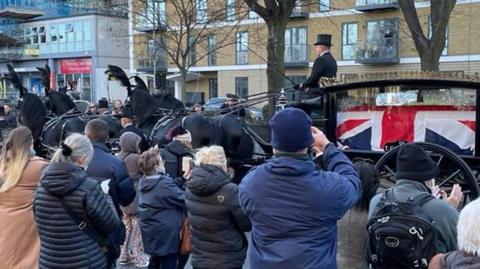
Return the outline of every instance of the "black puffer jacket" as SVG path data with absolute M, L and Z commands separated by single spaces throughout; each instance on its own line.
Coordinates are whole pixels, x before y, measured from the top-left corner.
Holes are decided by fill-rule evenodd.
M 192 257 L 192 263 L 193 267 L 204 268 L 220 268 L 224 269 L 241 268 L 245 259 L 246 243 L 245 236 L 243 232 L 251 230 L 251 224 L 249 220 L 245 215 L 239 205 L 238 198 L 238 186 L 229 181 L 229 176 L 220 168 L 213 166 L 200 166 L 193 169 L 191 180 L 187 181 L 186 202 L 191 227 Z
M 182 158 L 186 156 L 191 156 L 189 152 L 186 149 L 181 142 L 174 140 L 165 146 L 165 148 L 161 150 L 161 154 L 165 164 L 166 173 L 174 179 L 182 177 Z
M 86 174 L 82 168 L 66 163 L 54 163 L 47 167 L 36 194 L 34 203 L 35 217 L 41 241 L 40 258 L 40 268 L 47 268 L 52 269 L 59 268 L 106 268 L 106 260 L 98 243 L 94 241 L 84 232 L 79 229 L 76 223 L 62 206 L 57 197 L 62 196 L 70 208 L 82 219 L 89 219 L 91 227 L 95 229 L 100 236 L 106 237 L 110 231 L 114 231 L 121 223 L 113 208 L 108 202 L 98 183 L 91 179 L 87 178 Z M 91 192 L 91 184 L 97 185 Z

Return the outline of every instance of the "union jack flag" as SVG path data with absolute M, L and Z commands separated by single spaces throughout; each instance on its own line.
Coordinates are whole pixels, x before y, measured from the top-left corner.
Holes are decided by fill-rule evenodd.
M 460 111 L 458 107 L 450 106 L 376 106 L 372 107 L 357 107 L 341 112 L 337 113 L 337 138 L 342 144 L 354 149 L 382 151 L 386 144 L 400 141 L 417 142 L 429 142 L 444 146 L 459 154 L 464 154 L 471 155 L 475 149 L 475 107 L 463 107 Z

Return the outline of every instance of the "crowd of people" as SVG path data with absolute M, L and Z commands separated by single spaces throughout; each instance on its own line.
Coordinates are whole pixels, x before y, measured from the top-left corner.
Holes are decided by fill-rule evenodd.
M 2 268 L 113 268 L 119 264 L 132 264 L 138 268 L 184 269 L 189 259 L 194 269 L 233 269 L 242 268 L 248 256 L 251 269 L 420 268 L 440 269 L 451 268 L 480 268 L 480 235 L 477 224 L 480 220 L 480 200 L 471 201 L 460 210 L 462 195 L 461 187 L 455 184 L 449 196 L 434 184 L 439 167 L 422 148 L 414 144 L 401 145 L 397 158 L 396 185 L 381 191 L 379 173 L 370 159 L 349 160 L 319 129 L 313 127 L 310 117 L 300 109 L 288 108 L 277 113 L 269 122 L 272 134 L 273 157 L 250 171 L 238 185 L 231 182 L 232 174 L 223 148 L 217 145 L 196 149 L 191 146 L 192 134 L 180 126 L 172 129 L 166 134 L 167 146 L 152 145 L 133 124 L 133 116 L 122 115 L 123 130 L 119 142 L 121 151 L 115 156 L 108 147 L 109 125 L 99 118 L 88 121 L 83 134 L 69 134 L 49 161 L 35 156 L 31 131 L 25 127 L 17 127 L 6 137 L 0 155 L 0 263 Z

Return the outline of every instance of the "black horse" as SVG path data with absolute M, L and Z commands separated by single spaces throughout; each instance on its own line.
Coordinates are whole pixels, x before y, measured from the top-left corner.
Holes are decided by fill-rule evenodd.
M 89 116 L 77 109 L 74 103 L 66 93 L 50 90 L 50 70 L 47 66 L 38 69 L 41 75 L 43 85 L 45 89 L 45 99 L 43 100 L 37 95 L 29 92 L 23 86 L 12 66 L 9 63 L 7 66 L 9 73 L 3 77 L 10 81 L 15 88 L 19 90 L 20 94 L 20 98 L 18 105 L 17 121 L 19 125 L 28 127 L 32 132 L 34 139 L 36 152 L 41 156 L 47 156 L 48 152 L 59 146 L 59 145 L 70 133 L 83 133 L 86 123 L 93 118 L 99 117 L 108 122 L 111 129 L 111 137 L 115 137 L 121 129 L 121 126 L 116 118 L 108 115 L 102 116 Z

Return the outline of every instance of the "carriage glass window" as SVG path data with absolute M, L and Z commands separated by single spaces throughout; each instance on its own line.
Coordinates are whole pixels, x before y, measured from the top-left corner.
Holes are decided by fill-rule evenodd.
M 238 32 L 236 35 L 236 64 L 240 65 L 241 64 L 248 64 L 248 32 Z
M 476 91 L 471 89 L 453 88 L 427 88 L 391 86 L 379 88 L 366 88 L 337 92 L 337 123 L 336 132 L 337 140 L 342 144 L 352 149 L 365 150 L 383 151 L 404 142 L 430 142 L 446 147 L 458 154 L 467 155 L 472 155 L 475 149 L 476 97 Z
M 342 29 L 342 59 L 345 60 L 351 60 L 355 59 L 355 55 L 358 42 L 358 23 L 356 22 L 352 22 L 350 23 L 344 23 Z
M 330 11 L 330 0 L 319 0 L 319 11 L 321 12 L 325 12 Z

